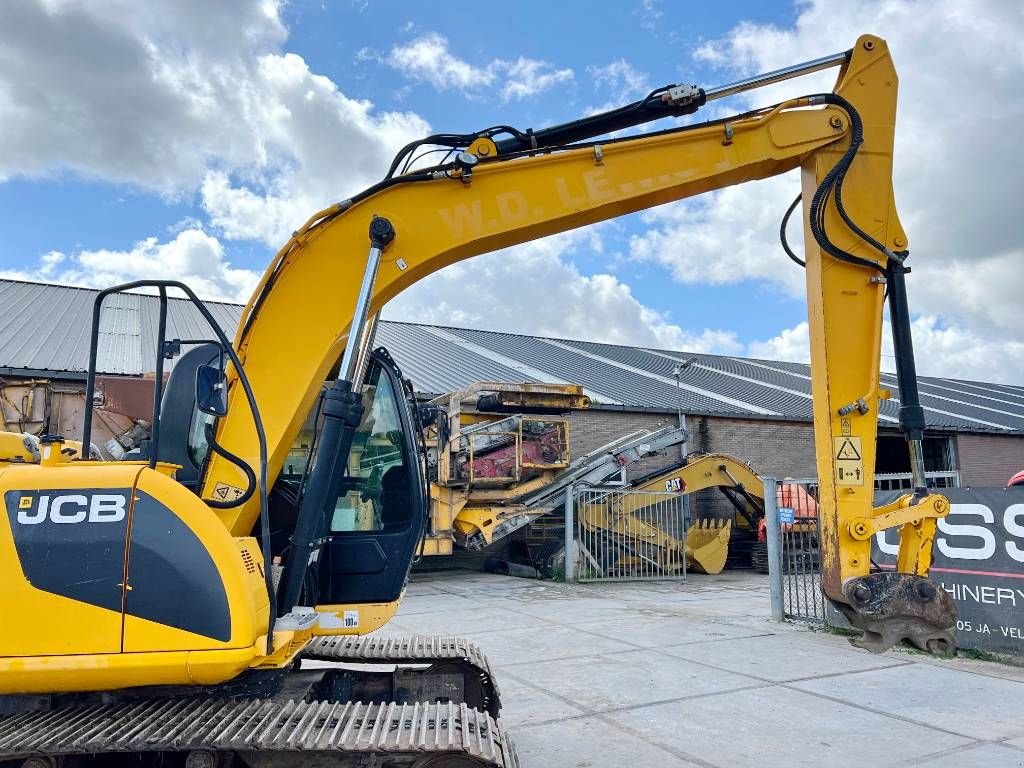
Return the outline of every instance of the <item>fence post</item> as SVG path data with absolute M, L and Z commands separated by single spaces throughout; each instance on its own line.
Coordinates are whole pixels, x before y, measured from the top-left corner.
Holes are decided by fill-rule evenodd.
M 782 551 L 781 530 L 778 518 L 777 493 L 777 482 L 775 477 L 764 477 L 764 500 L 768 562 L 772 619 L 780 622 L 784 620 L 784 611 L 782 589 Z
M 577 554 L 575 534 L 574 507 L 574 485 L 570 484 L 565 491 L 564 507 L 565 529 L 564 535 L 565 539 L 565 582 L 570 583 L 576 583 L 576 570 Z

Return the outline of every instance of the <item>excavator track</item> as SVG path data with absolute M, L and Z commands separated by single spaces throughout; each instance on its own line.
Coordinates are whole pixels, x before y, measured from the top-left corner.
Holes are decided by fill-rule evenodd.
M 490 714 L 452 703 L 367 704 L 350 702 L 205 699 L 148 699 L 109 705 L 94 705 L 24 713 L 0 719 L 0 764 L 40 768 L 59 765 L 69 756 L 94 758 L 93 764 L 106 765 L 118 755 L 152 757 L 155 765 L 173 756 L 183 756 L 187 768 L 224 766 L 232 755 L 253 768 L 289 768 L 300 765 L 335 766 L 373 766 L 377 768 L 519 768 L 513 747 Z
M 432 669 L 447 668 L 462 674 L 464 679 L 463 697 L 470 705 L 487 712 L 497 720 L 500 712 L 500 696 L 488 659 L 475 644 L 456 636 L 403 636 L 369 635 L 364 637 L 348 636 L 321 637 L 311 642 L 301 655 L 302 659 L 328 662 L 370 664 L 427 665 Z
M 172 695 L 154 688 L 154 695 L 134 695 L 131 691 L 113 692 L 116 702 L 80 703 L 0 715 L 0 767 L 53 768 L 59 765 L 106 765 L 121 759 L 151 759 L 155 766 L 185 762 L 186 768 L 217 768 L 228 764 L 231 755 L 252 768 L 289 768 L 301 765 L 388 768 L 518 768 L 517 754 L 499 724 L 500 698 L 488 660 L 476 645 L 455 636 L 341 636 L 315 638 L 302 653 L 300 668 L 285 675 L 285 683 L 275 695 L 239 698 L 236 693 L 207 689 L 200 695 Z M 343 668 L 346 676 L 380 677 L 381 672 L 347 670 L 346 665 L 393 666 L 387 691 L 396 699 L 370 702 L 324 698 L 307 678 L 324 669 Z

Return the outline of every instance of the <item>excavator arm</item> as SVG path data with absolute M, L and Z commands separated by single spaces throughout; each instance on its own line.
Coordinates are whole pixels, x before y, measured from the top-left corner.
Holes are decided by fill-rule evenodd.
M 586 120 L 498 141 L 491 132 L 466 137 L 452 164 L 394 175 L 360 195 L 318 213 L 299 229 L 276 256 L 243 313 L 235 344 L 261 409 L 268 450 L 268 478 L 275 481 L 290 446 L 331 372 L 350 384 L 360 380 L 377 313 L 402 290 L 443 268 L 470 257 L 717 189 L 801 169 L 815 436 L 820 487 L 823 588 L 830 599 L 870 636 L 875 650 L 905 639 L 938 651 L 951 646 L 955 610 L 946 593 L 927 580 L 936 519 L 948 513 L 948 501 L 926 491 L 921 454 L 923 415 L 918 402 L 904 280 L 907 239 L 896 214 L 891 177 L 898 79 L 885 41 L 864 35 L 849 52 L 713 91 L 676 85 L 615 113 L 605 122 Z M 888 292 L 900 380 L 901 422 L 910 447 L 917 490 L 882 509 L 873 508 L 874 462 L 879 400 L 891 396 L 879 384 L 883 306 Z M 692 112 L 707 100 L 826 67 L 841 66 L 834 92 L 797 98 L 730 118 L 633 137 L 592 141 L 588 138 L 657 117 Z M 257 462 L 254 425 L 236 378 L 230 378 L 228 409 L 216 426 L 216 442 L 251 465 Z M 246 486 L 237 465 L 213 454 L 205 468 L 202 497 L 220 500 Z M 875 532 L 895 527 L 901 532 L 897 574 L 871 573 L 870 543 Z M 234 536 L 248 536 L 258 519 L 258 504 L 252 499 L 218 513 Z M 286 374 L 281 367 L 282 349 L 289 351 Z

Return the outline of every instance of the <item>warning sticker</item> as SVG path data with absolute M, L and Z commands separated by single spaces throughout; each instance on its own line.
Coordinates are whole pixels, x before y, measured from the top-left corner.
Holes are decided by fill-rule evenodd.
M 862 443 L 860 437 L 850 436 L 834 437 L 834 454 L 836 461 L 836 484 L 842 486 L 862 486 L 864 482 L 864 468 L 862 454 Z
M 343 613 L 343 626 L 346 628 L 359 628 L 359 614 L 358 610 L 345 610 Z
M 244 489 L 229 485 L 219 481 L 214 487 L 213 496 L 217 501 L 233 501 L 244 495 Z

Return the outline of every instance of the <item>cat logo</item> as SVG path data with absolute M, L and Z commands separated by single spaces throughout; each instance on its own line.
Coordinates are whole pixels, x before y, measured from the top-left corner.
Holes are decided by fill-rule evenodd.
M 681 477 L 675 477 L 665 481 L 665 490 L 668 492 L 682 492 L 686 486 Z
M 116 523 L 125 519 L 127 506 L 127 497 L 123 494 L 104 494 L 96 493 L 91 495 L 77 494 L 66 494 L 58 495 L 40 494 L 37 499 L 29 495 L 20 496 L 18 507 L 17 522 L 23 525 L 36 525 L 48 520 L 56 524 L 99 523 Z

